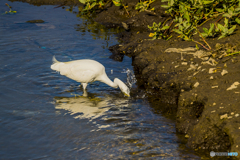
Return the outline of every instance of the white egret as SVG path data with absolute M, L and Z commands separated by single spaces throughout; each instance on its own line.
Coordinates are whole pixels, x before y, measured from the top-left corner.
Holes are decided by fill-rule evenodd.
M 83 87 L 84 93 L 86 90 L 87 84 L 90 82 L 99 81 L 104 83 L 114 88 L 118 88 L 119 87 L 122 92 L 127 96 L 130 97 L 130 91 L 128 87 L 119 79 L 115 78 L 113 83 L 110 79 L 109 79 L 105 71 L 105 67 L 100 63 L 94 60 L 87 59 L 77 60 L 66 62 L 60 62 L 56 60 L 55 56 L 53 56 L 53 64 L 51 65 L 51 69 L 57 71 L 62 75 L 64 75 L 69 78 L 81 83 Z

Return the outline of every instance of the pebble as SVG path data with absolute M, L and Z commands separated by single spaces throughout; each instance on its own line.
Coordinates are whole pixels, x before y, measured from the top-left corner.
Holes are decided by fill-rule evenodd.
M 199 82 L 196 82 L 194 85 L 195 88 L 199 86 Z
M 213 106 L 217 104 L 215 103 L 213 103 Z
M 235 112 L 231 112 L 231 115 L 235 114 L 233 113 Z
M 216 68 L 209 68 L 209 74 L 215 73 Z
M 223 114 L 225 115 L 221 115 L 220 118 L 221 119 L 227 118 L 228 117 L 227 114 Z
M 217 112 L 215 111 L 217 110 L 213 110 L 213 111 L 210 112 L 212 113 Z
M 222 77 L 223 76 L 228 73 L 228 71 L 224 69 L 223 70 L 221 73 Z
M 239 115 L 240 114 L 235 114 L 235 117 L 238 117 Z
M 212 88 L 218 88 L 218 86 L 212 86 Z
M 235 82 L 228 88 L 226 89 L 229 90 L 236 89 L 237 87 L 240 83 L 239 82 Z
M 185 62 L 182 62 L 182 65 L 187 65 L 189 63 Z
M 179 67 L 179 65 L 176 65 L 175 68 Z
M 215 78 L 213 77 L 212 75 L 210 78 L 211 80 Z

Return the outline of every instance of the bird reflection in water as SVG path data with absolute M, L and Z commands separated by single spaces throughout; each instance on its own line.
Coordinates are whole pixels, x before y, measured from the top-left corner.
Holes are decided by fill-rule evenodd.
M 111 97 L 98 98 L 98 97 L 89 98 L 81 96 L 74 96 L 76 97 L 65 98 L 67 97 L 61 98 L 63 97 L 55 98 L 56 102 L 55 105 L 55 109 L 65 110 L 69 112 L 75 119 L 87 119 L 90 121 L 92 121 L 98 118 L 100 118 L 104 120 L 109 113 L 108 112 L 110 109 L 116 106 L 119 110 L 121 113 L 121 108 L 125 107 L 129 107 L 129 99 L 121 98 L 123 99 L 119 98 L 115 99 Z M 106 128 L 110 126 L 108 125 L 101 125 L 97 124 L 98 128 Z

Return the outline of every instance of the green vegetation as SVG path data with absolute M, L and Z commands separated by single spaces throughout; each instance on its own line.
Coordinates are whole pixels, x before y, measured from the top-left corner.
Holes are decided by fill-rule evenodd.
M 236 27 L 236 23 L 240 24 L 240 19 L 238 18 L 240 11 L 240 0 L 162 0 L 162 2 L 167 2 L 167 5 L 162 5 L 162 7 L 166 9 L 166 13 L 170 14 L 173 20 L 176 24 L 172 30 L 180 35 L 179 37 L 187 41 L 192 41 L 199 44 L 205 48 L 205 49 L 210 50 L 211 48 L 204 38 L 205 37 L 215 37 L 218 35 L 222 35 L 217 39 L 220 39 L 232 34 Z M 210 20 L 218 17 L 222 17 L 214 23 L 216 24 L 211 24 L 209 29 L 203 27 L 203 33 L 199 33 L 199 28 L 205 23 Z M 198 34 L 203 40 L 207 47 L 201 43 L 193 40 L 192 35 Z M 225 16 L 224 25 L 217 23 Z
M 174 32 L 180 35 L 177 37 L 179 37 L 186 41 L 192 41 L 200 45 L 206 49 L 211 50 L 211 46 L 207 43 L 206 38 L 216 38 L 220 39 L 228 36 L 234 33 L 236 28 L 236 24 L 240 24 L 240 1 L 238 0 L 161 0 L 162 2 L 166 2 L 166 5 L 160 5 L 167 10 L 165 12 L 172 17 L 163 23 L 156 24 L 154 21 L 153 26 L 148 26 L 149 29 L 154 31 L 154 33 L 150 33 L 149 37 L 153 37 L 153 39 L 163 39 L 167 40 L 171 38 L 171 33 Z M 101 9 L 107 3 L 112 3 L 116 6 L 123 7 L 125 10 L 128 16 L 130 16 L 128 9 L 127 10 L 128 6 L 124 4 L 122 0 L 78 0 L 86 6 L 82 11 L 82 13 L 88 13 L 94 11 L 94 9 Z M 140 12 L 143 11 L 154 11 L 155 8 L 149 9 L 150 5 L 156 0 L 140 0 L 134 8 Z M 213 23 L 211 23 L 209 28 L 200 27 L 210 20 L 214 21 L 215 18 L 217 20 Z M 199 42 L 193 39 L 193 35 L 199 35 L 203 42 Z M 172 21 L 169 25 L 165 25 L 165 23 L 170 20 Z M 221 19 L 224 19 L 224 24 L 222 23 Z
M 81 11 L 84 13 L 90 12 L 93 11 L 94 7 L 101 8 L 104 6 L 104 2 L 101 0 L 78 0 L 82 3 L 85 4 L 85 8 Z
M 150 35 L 148 36 L 153 37 L 153 41 L 155 39 L 163 39 L 167 40 L 171 38 L 172 37 L 168 35 L 170 34 L 166 34 L 166 32 L 169 28 L 169 26 L 166 26 L 168 25 L 161 27 L 163 28 L 160 28 L 161 24 L 161 22 L 158 24 L 157 25 L 154 21 L 153 26 L 148 26 L 149 29 L 155 31 L 154 33 L 150 33 Z
M 10 10 L 8 11 L 4 11 L 6 12 L 2 14 L 13 14 L 17 13 L 17 11 L 13 11 L 11 6 L 6 3 L 4 4 L 7 5 Z
M 148 9 L 150 4 L 154 2 L 156 0 L 151 0 L 142 2 L 141 0 L 139 1 L 141 2 L 137 3 L 137 5 L 135 7 L 136 10 L 139 10 L 139 12 L 146 11 L 150 11 Z M 154 8 L 150 9 L 153 10 L 154 10 Z

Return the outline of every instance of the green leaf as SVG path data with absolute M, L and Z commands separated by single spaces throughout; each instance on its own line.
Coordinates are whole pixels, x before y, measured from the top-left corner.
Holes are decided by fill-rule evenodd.
M 188 22 L 190 22 L 190 19 L 188 11 L 187 10 L 184 14 L 184 18 L 187 19 Z
M 226 37 L 225 35 L 221 35 L 218 39 L 220 39 Z
M 229 35 L 233 33 L 236 27 L 236 25 L 235 25 L 230 29 L 229 30 L 229 34 L 228 32 Z
M 238 18 L 236 18 L 235 20 L 239 25 L 240 23 L 240 19 Z
M 228 9 L 228 13 L 232 16 L 233 15 L 233 11 L 230 9 Z
M 163 26 L 161 30 L 164 30 L 169 29 L 169 26 L 164 26 L 164 28 Z
M 79 0 L 79 2 L 85 4 L 86 2 L 86 0 Z
M 183 34 L 181 31 L 177 29 L 173 29 L 173 31 L 179 34 Z
M 222 15 L 224 16 L 222 17 L 226 17 L 231 18 L 232 16 L 230 14 L 226 13 Z
M 240 11 L 240 7 L 239 7 L 235 9 L 235 12 L 239 12 Z
M 122 5 L 120 0 L 113 0 L 114 5 L 117 6 L 121 6 Z
M 214 1 L 209 1 L 203 0 L 203 4 L 207 5 L 213 3 L 215 1 L 213 0 Z
M 224 23 L 227 27 L 228 25 L 228 20 L 229 19 L 225 18 Z
M 166 5 L 161 5 L 161 7 L 166 8 L 170 8 L 170 6 Z
M 199 50 L 199 48 L 197 44 L 196 45 L 196 49 Z
M 212 23 L 211 22 L 209 31 L 212 32 L 214 28 L 214 23 Z
M 207 28 L 203 28 L 203 31 L 206 33 L 208 33 L 208 29 Z
M 219 28 L 222 32 L 223 31 L 225 27 L 223 25 L 219 24 L 218 25 L 218 30 Z
M 206 33 L 201 33 L 203 37 L 207 37 L 209 35 Z
M 222 12 L 224 12 L 224 9 L 216 8 L 217 11 L 221 13 Z

